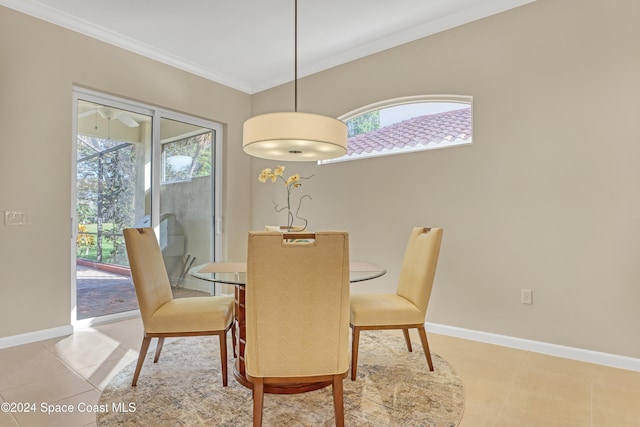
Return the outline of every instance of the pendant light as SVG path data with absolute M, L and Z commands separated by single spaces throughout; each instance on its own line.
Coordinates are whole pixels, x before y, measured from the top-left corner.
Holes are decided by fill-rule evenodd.
M 286 161 L 313 161 L 324 160 L 343 156 L 347 151 L 347 127 L 343 122 L 334 118 L 322 115 L 297 112 L 297 0 L 295 0 L 295 12 L 294 95 L 294 112 L 280 112 L 264 114 L 252 117 L 245 121 L 243 128 L 243 148 L 246 153 L 252 156 L 266 159 Z

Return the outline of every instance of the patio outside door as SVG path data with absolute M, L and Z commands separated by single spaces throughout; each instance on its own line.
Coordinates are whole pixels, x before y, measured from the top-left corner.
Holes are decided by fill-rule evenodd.
M 90 93 L 76 93 L 77 122 L 75 127 L 76 151 L 74 241 L 74 305 L 76 312 L 71 321 L 84 320 L 93 323 L 93 319 L 100 317 L 106 320 L 126 316 L 138 307 L 128 268 L 128 261 L 122 230 L 129 227 L 155 227 L 175 297 L 210 294 L 209 285 L 188 277 L 187 269 L 196 263 L 216 259 L 214 225 L 215 212 L 216 141 L 220 131 L 217 124 L 124 102 Z

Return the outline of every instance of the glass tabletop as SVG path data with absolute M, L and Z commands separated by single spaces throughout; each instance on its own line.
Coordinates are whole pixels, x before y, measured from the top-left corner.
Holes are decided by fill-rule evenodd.
M 217 283 L 242 286 L 246 285 L 246 263 L 242 262 L 218 262 L 198 265 L 189 270 L 189 274 L 193 277 L 204 280 Z M 386 268 L 377 264 L 365 261 L 350 261 L 350 283 L 360 282 L 376 278 L 386 274 Z

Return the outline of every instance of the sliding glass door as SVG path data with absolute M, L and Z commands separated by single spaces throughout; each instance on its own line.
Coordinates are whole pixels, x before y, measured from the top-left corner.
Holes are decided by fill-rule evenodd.
M 160 165 L 159 230 L 160 243 L 172 285 L 179 290 L 190 289 L 209 290 L 209 285 L 189 277 L 187 273 L 189 268 L 199 263 L 208 262 L 214 258 L 214 197 L 214 175 L 215 154 L 213 149 L 217 131 L 210 128 L 162 117 L 160 125 L 161 134 Z
M 129 227 L 155 227 L 175 297 L 210 294 L 209 285 L 190 277 L 187 270 L 194 265 L 216 259 L 219 253 L 214 224 L 219 212 L 219 157 L 221 126 L 216 123 L 132 103 L 83 90 L 74 92 L 75 121 L 74 125 L 75 147 L 73 242 L 73 308 L 72 321 L 119 317 L 138 309 L 130 277 L 122 230 Z

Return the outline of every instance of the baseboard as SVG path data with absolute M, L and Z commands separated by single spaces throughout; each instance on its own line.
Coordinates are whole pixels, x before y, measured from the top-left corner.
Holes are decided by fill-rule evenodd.
M 0 349 L 2 349 L 35 342 L 69 335 L 73 334 L 74 330 L 72 324 L 58 327 L 30 332 L 22 334 L 0 338 Z
M 80 320 L 76 320 L 73 324 L 74 329 L 79 329 L 91 327 L 91 326 L 109 323 L 140 317 L 140 311 L 138 309 L 130 311 L 106 315 L 101 316 L 93 318 L 89 318 Z
M 640 372 L 640 359 L 624 356 L 565 346 L 508 336 L 438 324 L 426 322 L 425 324 L 427 331 L 439 334 L 498 345 L 528 351 L 586 362 L 607 366 Z
M 427 331 L 438 334 L 456 337 L 474 341 L 483 342 L 533 352 L 612 367 L 640 372 L 640 359 L 607 353 L 548 343 L 462 328 L 428 322 L 425 324 Z M 0 338 L 0 349 L 26 344 L 73 334 L 74 329 L 72 325 L 63 326 Z M 121 318 L 133 317 L 131 312 Z
M 5 337 L 0 337 L 0 349 L 12 347 L 36 342 L 45 340 L 67 336 L 73 334 L 75 330 L 102 324 L 140 317 L 139 309 L 127 312 L 119 313 L 99 317 L 80 320 L 75 321 L 72 325 L 68 325 L 11 336 Z

